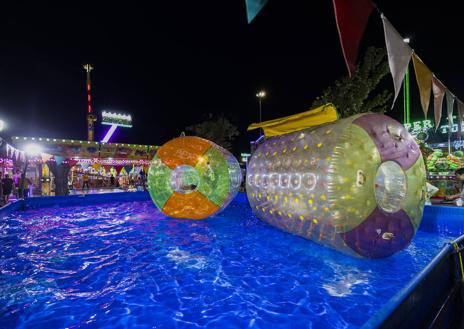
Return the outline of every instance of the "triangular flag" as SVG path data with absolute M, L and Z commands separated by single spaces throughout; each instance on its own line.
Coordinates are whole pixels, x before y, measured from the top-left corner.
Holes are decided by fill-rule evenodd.
M 363 35 L 364 31 L 370 15 L 374 7 L 370 0 L 359 0 L 355 1 L 351 0 L 333 0 L 336 22 L 345 61 L 350 75 L 356 70 L 356 63 L 358 52 L 359 44 Z
M 85 170 L 86 169 L 90 166 L 90 163 L 88 162 L 80 162 L 81 167 Z
M 442 114 L 442 107 L 443 99 L 445 94 L 446 88 L 436 76 L 434 75 L 432 79 L 432 87 L 434 98 L 434 111 L 435 127 L 436 125 L 435 132 L 439 127 Z
M 247 18 L 249 25 L 251 22 L 258 14 L 266 4 L 268 0 L 245 0 L 246 4 L 247 14 Z
M 54 158 L 55 158 L 56 165 L 60 165 L 64 160 L 64 157 L 60 156 L 56 156 L 55 154 Z
M 115 168 L 116 175 L 120 175 L 121 174 L 122 176 L 121 171 L 123 168 L 123 166 L 121 165 L 116 165 Z
M 413 57 L 413 62 L 416 78 L 417 83 L 419 88 L 421 104 L 425 116 L 427 119 L 427 114 L 430 101 L 431 90 L 432 86 L 432 80 L 433 74 L 417 55 L 413 52 L 412 59 Z
M 67 159 L 66 163 L 67 161 L 67 163 L 70 167 L 74 167 L 78 162 L 78 160 L 72 159 Z
M 449 126 L 449 131 L 451 131 L 453 126 L 453 112 L 454 102 L 455 96 L 447 89 L 446 93 L 447 109 L 448 122 Z
M 401 88 L 401 85 L 405 75 L 405 73 L 412 55 L 413 51 L 396 30 L 390 23 L 386 17 L 382 14 L 381 16 L 383 23 L 389 65 L 393 80 L 395 93 L 392 108 Z
M 462 125 L 464 118 L 464 103 L 462 103 L 458 98 L 457 102 L 458 118 L 457 116 L 458 123 L 458 127 L 460 134 L 457 135 L 459 136 L 463 136 L 464 134 Z

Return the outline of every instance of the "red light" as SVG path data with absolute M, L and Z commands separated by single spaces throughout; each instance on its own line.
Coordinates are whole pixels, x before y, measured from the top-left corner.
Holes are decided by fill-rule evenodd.
M 92 111 L 91 105 L 89 103 L 88 108 L 88 113 L 91 113 Z
M 90 91 L 91 89 L 91 88 L 90 84 L 87 84 L 87 90 Z
M 88 98 L 88 102 L 92 101 L 91 100 L 91 95 L 89 93 Z

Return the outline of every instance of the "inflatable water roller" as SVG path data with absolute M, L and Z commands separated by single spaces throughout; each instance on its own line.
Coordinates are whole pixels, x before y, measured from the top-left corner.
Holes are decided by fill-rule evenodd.
M 421 221 L 426 191 L 425 167 L 418 145 L 402 125 L 388 116 L 371 113 L 367 113 L 340 120 L 288 133 L 295 120 L 286 118 L 280 122 L 256 123 L 254 128 L 261 127 L 271 136 L 262 143 L 251 156 L 247 169 L 247 195 L 253 211 L 262 220 L 276 227 L 352 255 L 373 258 L 387 257 L 407 246 L 415 234 Z M 320 109 L 324 112 L 335 109 L 326 106 Z
M 237 193 L 242 181 L 241 169 L 236 159 L 230 152 L 210 141 L 197 137 L 186 136 L 173 139 L 159 148 L 151 163 L 148 174 L 148 187 L 151 198 L 157 207 L 167 216 L 177 218 L 203 219 L 213 215 L 227 206 Z

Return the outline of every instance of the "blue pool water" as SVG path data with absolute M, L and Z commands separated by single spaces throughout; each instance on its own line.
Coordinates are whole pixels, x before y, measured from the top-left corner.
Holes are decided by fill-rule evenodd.
M 409 247 L 390 258 L 378 260 L 355 259 L 271 227 L 255 218 L 247 204 L 234 202 L 222 213 L 203 221 L 166 219 L 149 201 L 105 204 L 77 207 L 53 207 L 14 212 L 0 222 L 0 328 L 290 328 L 358 328 L 378 309 L 428 263 L 450 237 L 445 235 L 419 231 Z

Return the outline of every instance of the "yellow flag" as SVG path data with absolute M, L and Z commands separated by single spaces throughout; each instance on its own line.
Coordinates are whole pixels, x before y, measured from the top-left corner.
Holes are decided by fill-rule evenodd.
M 432 84 L 432 80 L 433 74 L 417 55 L 413 52 L 413 62 L 417 83 L 419 88 L 421 103 L 425 117 L 427 118 L 427 114 L 429 106 Z
M 281 135 L 326 123 L 335 121 L 339 118 L 335 107 L 331 104 L 327 104 L 308 111 L 285 117 L 259 123 L 254 123 L 249 126 L 247 130 L 262 128 L 266 137 Z

